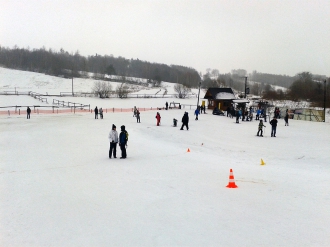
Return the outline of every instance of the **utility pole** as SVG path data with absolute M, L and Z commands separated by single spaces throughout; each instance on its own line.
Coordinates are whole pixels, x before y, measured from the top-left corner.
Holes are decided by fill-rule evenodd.
M 200 80 L 199 85 L 198 98 L 197 104 L 197 108 L 198 110 L 199 102 L 200 91 L 201 83 L 202 83 Z
M 323 122 L 325 122 L 325 120 L 326 114 L 325 116 L 326 112 L 326 78 L 324 81 L 324 115 Z
M 247 77 L 245 77 L 245 91 L 244 98 L 246 98 L 247 94 Z

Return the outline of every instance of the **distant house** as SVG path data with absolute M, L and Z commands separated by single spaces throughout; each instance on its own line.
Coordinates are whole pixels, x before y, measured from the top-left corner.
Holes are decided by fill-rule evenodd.
M 232 100 L 236 99 L 236 98 L 231 88 L 209 88 L 206 93 L 204 97 L 204 99 L 207 99 L 208 101 L 207 103 L 208 109 L 213 109 L 216 107 L 218 107 L 218 109 L 220 104 L 220 110 L 226 111 L 228 106 L 231 106 Z

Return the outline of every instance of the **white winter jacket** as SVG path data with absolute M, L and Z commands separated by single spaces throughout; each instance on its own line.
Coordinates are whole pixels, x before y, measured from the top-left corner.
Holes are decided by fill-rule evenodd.
M 111 130 L 108 137 L 110 142 L 112 142 L 112 141 L 116 143 L 118 143 L 118 132 L 115 130 Z

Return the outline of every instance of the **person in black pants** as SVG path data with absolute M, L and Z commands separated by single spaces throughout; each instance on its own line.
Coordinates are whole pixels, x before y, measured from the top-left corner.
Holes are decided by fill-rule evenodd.
M 125 131 L 125 127 L 123 124 L 121 127 L 121 132 L 119 136 L 119 145 L 121 149 L 121 155 L 120 159 L 125 159 L 127 156 L 126 149 L 128 137 L 128 134 L 126 130 Z
M 186 129 L 189 130 L 188 123 L 189 123 L 189 119 L 188 112 L 185 112 L 183 117 L 182 118 L 182 126 L 180 130 L 183 130 L 183 127 L 186 126 Z
M 275 116 L 274 116 L 273 120 L 270 121 L 271 126 L 272 124 L 271 137 L 276 137 L 276 130 L 278 121 L 277 120 Z
M 113 155 L 113 157 L 116 158 L 116 148 L 118 141 L 118 132 L 116 131 L 116 127 L 113 123 L 112 128 L 112 129 L 109 134 L 110 148 L 109 152 L 109 156 L 110 160 L 112 157 L 112 153 Z
M 27 119 L 30 119 L 30 116 L 31 110 L 28 106 L 27 108 Z

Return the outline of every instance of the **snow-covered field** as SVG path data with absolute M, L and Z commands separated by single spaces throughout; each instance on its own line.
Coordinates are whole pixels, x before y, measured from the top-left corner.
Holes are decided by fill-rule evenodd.
M 236 124 L 234 119 L 221 116 L 213 116 L 210 111 L 200 116 L 198 121 L 194 120 L 193 109 L 159 111 L 162 118 L 160 127 L 156 126 L 155 111 L 141 111 L 141 123 L 137 123 L 130 113 L 106 113 L 103 120 L 95 120 L 93 113 L 43 114 L 32 113 L 30 121 L 23 115 L 0 115 L 0 246 L 212 246 L 330 246 L 330 122 L 323 123 L 289 120 L 289 127 L 284 126 L 284 121 L 280 118 L 276 138 L 270 138 L 270 126 L 267 121 L 264 137 L 255 137 L 258 123 L 254 121 Z M 55 92 L 70 90 L 72 82 L 39 74 L 0 69 L 0 89 L 16 87 L 23 90 Z M 163 107 L 168 99 L 113 99 L 75 98 L 76 102 L 84 100 L 90 105 L 102 107 Z M 113 123 L 119 131 L 122 124 L 129 131 L 128 159 L 108 159 L 108 134 Z M 0 106 L 38 104 L 38 100 L 28 96 L 0 96 Z M 174 117 L 180 120 L 185 110 L 189 112 L 190 126 L 189 131 L 170 126 Z M 232 168 L 237 189 L 226 188 Z M 196 97 L 184 100 L 172 99 L 183 104 L 196 104 Z M 81 82 L 81 90 L 85 90 L 85 82 Z M 261 166 L 261 158 L 267 163 Z M 118 147 L 117 156 L 121 155 Z

